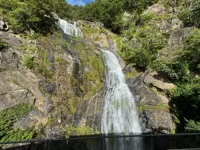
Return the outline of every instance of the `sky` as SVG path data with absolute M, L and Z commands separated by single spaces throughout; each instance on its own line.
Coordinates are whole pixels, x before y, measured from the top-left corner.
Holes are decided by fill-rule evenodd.
M 83 6 L 87 4 L 95 1 L 96 0 L 66 0 L 69 4 L 74 5 L 76 5 Z

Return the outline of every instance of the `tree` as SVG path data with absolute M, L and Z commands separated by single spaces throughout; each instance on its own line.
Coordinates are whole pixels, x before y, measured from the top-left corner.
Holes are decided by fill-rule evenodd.
M 51 0 L 25 0 L 27 1 L 21 0 L 1 0 L 0 3 L 0 7 L 3 9 L 2 12 L 6 20 L 11 24 L 11 28 L 16 32 L 21 32 L 26 31 L 33 30 L 37 32 L 44 33 L 49 32 L 55 27 L 54 20 L 52 20 L 52 12 L 55 12 L 62 16 L 64 16 L 66 13 L 69 7 L 68 6 L 64 0 L 59 0 L 55 1 Z

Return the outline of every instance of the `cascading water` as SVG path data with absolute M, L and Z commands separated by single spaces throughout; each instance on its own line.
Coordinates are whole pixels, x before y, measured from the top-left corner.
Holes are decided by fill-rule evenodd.
M 67 20 L 59 19 L 59 25 L 61 29 L 62 29 L 64 33 L 72 36 L 78 36 L 82 37 L 83 35 L 79 27 L 76 26 L 76 23 L 72 24 L 66 21 Z
M 110 133 L 119 134 L 123 134 L 127 135 L 132 134 L 139 134 L 142 132 L 141 129 L 139 122 L 138 114 L 137 113 L 133 95 L 132 94 L 126 83 L 124 74 L 123 73 L 119 61 L 115 55 L 111 52 L 110 51 L 102 50 L 104 54 L 104 60 L 107 67 L 107 72 L 106 83 L 107 89 L 104 100 L 104 107 L 102 117 L 101 125 L 101 129 L 102 133 L 108 134 Z M 107 150 L 125 150 L 140 149 L 141 141 L 137 139 L 133 141 L 133 139 L 127 138 L 126 139 L 114 141 L 109 142 L 109 141 L 106 142 L 107 146 L 106 147 Z

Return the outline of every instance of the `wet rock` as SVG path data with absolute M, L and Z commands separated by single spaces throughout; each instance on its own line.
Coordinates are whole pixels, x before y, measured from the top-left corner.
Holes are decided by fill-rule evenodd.
M 160 94 L 160 93 L 153 90 L 151 88 L 152 81 L 156 80 L 157 81 L 159 79 L 151 79 L 154 77 L 150 76 L 149 78 L 150 74 L 141 74 L 134 78 L 128 78 L 127 82 L 131 91 L 135 96 L 135 100 L 139 108 L 139 116 L 141 125 L 143 129 L 143 132 L 148 133 L 169 133 L 173 131 L 174 127 L 171 114 L 168 108 L 169 98 L 164 95 L 164 93 Z M 159 80 L 160 82 L 163 84 L 163 80 Z M 165 87 L 164 89 L 169 89 Z
M 137 98 L 136 98 L 140 105 L 156 105 L 168 103 L 169 100 L 165 97 L 160 95 L 159 93 L 152 90 L 148 86 L 144 81 L 146 76 L 145 75 L 141 75 L 137 76 L 137 77 L 133 79 L 129 78 L 127 81 L 128 84 L 134 96 L 135 94 Z
M 126 74 L 126 73 L 135 71 L 135 69 L 134 64 L 129 64 L 123 68 L 123 73 Z
M 48 139 L 60 139 L 65 138 L 64 132 L 61 130 L 59 126 L 50 126 L 52 127 L 47 127 L 45 130 L 45 138 Z
M 59 20 L 59 16 L 54 12 L 51 12 L 51 15 L 54 20 L 57 21 Z
M 101 126 L 100 121 L 101 123 L 101 115 L 103 108 L 103 91 L 101 91 L 98 93 L 93 97 L 89 100 L 82 100 L 81 104 L 80 104 L 78 109 L 73 119 L 73 125 L 78 126 L 84 126 L 86 125 L 92 127 L 92 128 L 100 130 Z
M 91 42 L 74 40 L 70 37 L 68 42 L 62 36 L 62 34 L 58 35 L 48 35 L 42 38 L 41 41 L 27 39 L 22 36 L 8 32 L 0 31 L 0 39 L 8 44 L 8 48 L 0 52 L 0 111 L 14 106 L 21 103 L 27 103 L 33 105 L 33 110 L 14 124 L 14 127 L 24 129 L 30 127 L 32 127 L 37 130 L 41 130 L 42 135 L 44 131 L 47 138 L 61 138 L 65 136 L 59 127 L 60 126 L 71 124 L 73 121 L 78 124 L 84 123 L 89 126 L 97 129 L 100 125 L 103 102 L 102 98 L 103 92 L 103 61 L 101 57 L 101 52 Z M 24 56 L 33 56 L 33 54 L 36 61 L 35 68 L 29 69 L 24 66 Z M 48 117 L 58 118 L 51 122 L 55 123 L 50 128 L 46 124 Z M 93 99 L 96 93 L 102 93 Z

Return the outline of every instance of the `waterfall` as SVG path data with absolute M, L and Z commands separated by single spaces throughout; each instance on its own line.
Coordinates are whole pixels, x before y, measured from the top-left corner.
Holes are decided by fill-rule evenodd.
M 111 52 L 110 51 L 102 50 L 104 55 L 103 55 L 106 67 L 107 67 L 107 73 L 106 82 L 107 90 L 104 99 L 104 105 L 101 124 L 101 129 L 102 133 L 109 134 L 107 133 L 122 134 L 128 135 L 131 134 L 139 134 L 142 132 L 141 129 L 139 122 L 139 118 L 136 110 L 136 106 L 134 100 L 134 98 L 127 84 L 126 85 L 125 77 L 122 71 L 119 61 L 115 55 Z M 124 138 L 126 139 L 111 141 L 112 142 L 107 141 L 107 150 L 127 150 L 135 148 L 136 149 L 140 149 L 138 145 L 140 145 L 140 140 L 131 138 Z
M 59 25 L 61 29 L 62 29 L 64 33 L 72 36 L 78 36 L 82 37 L 83 35 L 79 27 L 76 26 L 76 22 L 73 23 L 75 24 L 72 24 L 66 21 L 67 20 L 59 19 Z

